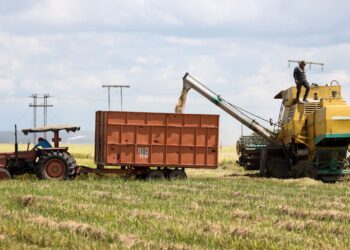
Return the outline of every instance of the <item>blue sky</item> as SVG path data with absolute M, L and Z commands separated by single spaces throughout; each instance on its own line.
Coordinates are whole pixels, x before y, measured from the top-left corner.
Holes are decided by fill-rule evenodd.
M 49 93 L 55 97 L 49 101 L 55 106 L 49 110 L 49 123 L 71 123 L 81 125 L 83 130 L 94 131 L 94 111 L 107 109 L 107 93 L 102 84 L 130 84 L 131 88 L 124 91 L 124 109 L 132 111 L 173 112 L 182 87 L 182 77 L 185 72 L 189 72 L 229 101 L 261 116 L 277 119 L 280 103 L 272 98 L 278 92 L 293 84 L 292 73 L 293 67 L 288 68 L 287 59 L 301 59 L 324 62 L 325 70 L 314 67 L 307 72 L 309 81 L 324 84 L 336 78 L 343 86 L 343 96 L 350 101 L 349 73 L 350 43 L 350 30 L 348 22 L 349 1 L 340 1 L 311 0 L 307 1 L 247 0 L 243 1 L 225 0 L 162 1 L 72 0 L 20 0 L 12 1 L 0 0 L 0 113 L 3 118 L 0 126 L 0 130 L 11 130 L 16 122 L 20 128 L 32 126 L 32 111 L 27 105 L 32 101 L 27 97 L 34 93 Z M 190 92 L 186 109 L 187 113 L 212 113 L 221 115 L 221 142 L 225 145 L 232 145 L 240 135 L 240 124 L 195 92 Z M 112 109 L 119 110 L 119 92 L 112 90 Z M 39 124 L 43 121 L 40 109 Z

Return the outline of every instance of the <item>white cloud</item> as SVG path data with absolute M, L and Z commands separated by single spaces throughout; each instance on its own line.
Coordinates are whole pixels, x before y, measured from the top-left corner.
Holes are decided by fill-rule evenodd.
M 30 8 L 23 12 L 18 15 L 19 20 L 26 22 L 45 22 L 49 24 L 59 25 L 66 24 L 70 24 L 75 23 L 81 21 L 82 18 L 80 10 L 78 1 L 62 0 L 58 1 L 50 0 L 43 1 L 38 1 Z
M 346 11 L 350 5 L 347 1 L 295 1 L 291 3 L 275 0 L 260 1 L 256 0 L 239 1 L 219 0 L 166 1 L 154 0 L 117 1 L 67 0 L 35 0 L 19 8 L 9 1 L 0 13 L 0 87 L 1 95 L 27 96 L 35 92 L 52 94 L 55 107 L 51 111 L 50 121 L 79 123 L 86 129 L 93 130 L 94 111 L 106 108 L 107 91 L 100 86 L 104 83 L 128 83 L 132 87 L 124 92 L 124 106 L 126 110 L 172 112 L 182 87 L 182 75 L 188 71 L 227 100 L 264 117 L 277 116 L 279 103 L 272 98 L 280 90 L 292 85 L 292 68 L 287 67 L 287 59 L 302 59 L 326 62 L 325 72 L 315 68 L 308 72 L 309 81 L 327 83 L 336 78 L 343 84 L 343 95 L 350 98 L 348 59 L 350 55 L 349 30 Z M 220 113 L 223 117 L 222 127 L 224 143 L 229 144 L 240 131 L 239 124 L 201 96 L 193 91 L 188 96 L 187 112 L 200 113 Z M 13 113 L 29 112 L 28 99 L 15 104 Z M 19 119 L 3 108 L 2 115 L 8 116 L 9 122 L 1 124 L 0 130 L 12 125 L 11 119 Z M 113 109 L 119 108 L 119 91 L 112 90 Z M 31 121 L 22 119 L 30 126 Z

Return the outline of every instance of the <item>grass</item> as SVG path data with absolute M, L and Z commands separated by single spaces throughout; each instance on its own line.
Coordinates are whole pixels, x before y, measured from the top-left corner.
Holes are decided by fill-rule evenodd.
M 220 151 L 221 166 L 216 170 L 188 170 L 189 179 L 185 181 L 158 181 L 148 182 L 111 176 L 100 177 L 92 176 L 80 176 L 76 180 L 60 182 L 38 181 L 32 176 L 23 176 L 15 180 L 0 183 L 0 213 L 0 248 L 7 249 L 34 248 L 123 249 L 127 248 L 138 249 L 299 249 L 344 249 L 350 247 L 348 233 L 350 229 L 350 197 L 349 182 L 341 182 L 334 184 L 325 184 L 310 179 L 284 180 L 253 178 L 244 175 L 243 170 L 235 165 L 235 154 L 233 149 L 225 148 Z M 77 156 L 78 164 L 93 165 L 93 147 L 89 145 L 73 145 L 70 151 Z M 13 146 L 1 145 L 0 151 L 11 151 Z

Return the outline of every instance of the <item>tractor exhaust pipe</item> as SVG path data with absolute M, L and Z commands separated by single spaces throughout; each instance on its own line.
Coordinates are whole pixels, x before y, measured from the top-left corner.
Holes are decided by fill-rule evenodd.
M 17 125 L 15 125 L 15 159 L 17 163 L 18 157 L 18 145 L 17 130 Z

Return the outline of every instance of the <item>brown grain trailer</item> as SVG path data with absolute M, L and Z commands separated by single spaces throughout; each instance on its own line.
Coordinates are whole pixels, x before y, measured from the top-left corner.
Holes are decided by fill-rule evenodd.
M 162 178 L 186 178 L 185 168 L 218 168 L 218 139 L 219 119 L 219 115 L 185 114 L 163 113 L 96 111 L 96 117 L 95 140 L 95 162 L 97 167 L 96 171 L 103 173 L 132 174 L 149 179 Z M 104 168 L 107 166 L 113 166 L 114 168 Z

